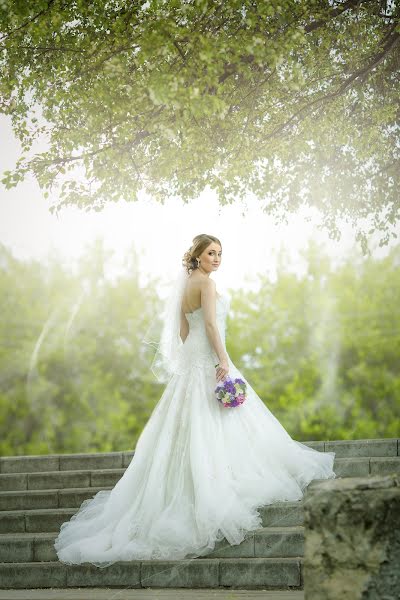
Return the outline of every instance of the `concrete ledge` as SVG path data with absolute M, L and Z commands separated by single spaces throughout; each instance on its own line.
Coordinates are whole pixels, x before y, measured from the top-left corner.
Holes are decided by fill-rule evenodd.
M 223 600 L 304 600 L 304 592 L 300 590 L 279 591 L 275 589 L 268 591 L 264 588 L 251 590 L 241 589 L 232 590 L 224 588 L 202 588 L 200 597 L 198 588 L 157 588 L 156 594 L 153 588 L 130 589 L 128 586 L 124 587 L 118 587 L 110 588 L 106 587 L 100 588 L 69 588 L 47 589 L 0 590 L 0 600 L 129 600 L 176 600 Z
M 296 557 L 303 556 L 304 552 L 304 527 L 269 527 L 254 532 L 254 557 Z
M 370 457 L 357 457 L 355 458 L 335 458 L 334 465 L 333 467 L 337 477 L 361 477 L 368 476 L 370 471 Z
M 300 560 L 292 559 L 270 559 L 257 558 L 253 559 L 243 559 L 231 563 L 232 559 L 220 559 L 220 585 L 229 586 L 233 588 L 240 587 L 245 587 L 249 589 L 265 586 L 265 589 L 277 587 L 283 588 L 294 587 L 299 588 L 301 584 L 300 567 Z
M 0 536 L 0 563 L 7 563 L 30 562 L 34 562 L 34 553 L 33 551 L 34 541 L 33 537 L 27 538 L 22 537 L 23 534 L 6 535 Z
M 134 588 L 141 588 L 141 565 L 140 561 L 134 561 L 126 562 L 120 561 L 108 567 L 100 568 L 88 563 L 71 566 L 67 565 L 66 573 L 67 579 L 67 587 L 89 587 L 100 586 L 117 587 L 124 585 Z
M 302 525 L 304 517 L 303 512 L 303 501 L 301 500 L 296 502 L 279 502 L 269 505 L 265 505 L 259 509 L 260 514 L 262 517 L 264 526 L 295 526 Z
M 58 531 L 62 523 L 70 519 L 73 514 L 78 510 L 79 506 L 65 508 L 56 506 L 50 508 L 6 510 L 0 511 L 0 534 L 17 533 L 34 533 Z M 258 508 L 262 521 L 262 527 L 291 527 L 303 525 L 303 505 L 301 500 L 296 502 L 280 502 L 270 505 L 266 505 Z M 37 492 L 31 492 L 34 499 Z M 92 489 L 88 497 L 92 496 Z
M 97 488 L 93 487 L 91 488 L 81 489 L 77 488 L 69 489 L 64 489 L 58 490 L 58 504 L 59 508 L 79 507 L 84 500 L 92 497 L 101 491 L 107 491 L 111 492 L 112 487 L 105 487 Z
M 304 534 L 303 527 L 265 527 L 249 532 L 240 544 L 232 545 L 225 539 L 217 543 L 215 549 L 206 555 L 194 558 L 196 560 L 204 560 L 204 558 L 276 558 L 299 557 L 303 555 L 304 545 Z M 59 561 L 54 546 L 54 542 L 58 532 L 44 532 L 42 533 L 9 533 L 0 535 L 0 563 L 41 562 Z
M 370 475 L 381 475 L 400 474 L 400 458 L 393 457 L 389 458 L 390 457 L 383 458 L 379 457 L 375 457 L 370 459 Z
M 84 500 L 92 497 L 100 491 L 111 491 L 111 487 L 92 488 L 71 488 L 61 489 L 39 490 L 9 491 L 0 493 L 0 511 L 4 511 L 44 509 L 79 507 Z M 0 520 L 2 513 L 0 512 Z
M 31 587 L 34 588 L 67 587 L 67 566 L 59 562 L 41 563 L 25 562 L 27 563 L 0 563 L 0 574 L 1 588 L 8 589 L 22 589 Z
M 325 452 L 336 452 L 336 458 L 349 457 L 372 457 L 379 456 L 383 457 L 390 456 L 399 456 L 398 449 L 398 438 L 386 438 L 382 439 L 345 440 L 329 441 L 325 441 Z
M 141 570 L 141 585 L 152 587 L 190 587 L 194 588 L 213 587 L 218 587 L 219 583 L 219 559 L 212 559 L 192 560 L 191 559 L 179 561 L 142 561 Z
M 66 488 L 71 488 L 104 487 L 114 486 L 123 475 L 125 471 L 124 469 L 107 469 L 109 470 L 85 471 L 55 471 L 32 473 L 4 474 L 0 474 L 0 491 L 39 490 L 47 489 L 51 490 Z
M 0 457 L 0 473 L 4 474 L 11 473 L 24 473 L 46 471 L 58 471 L 101 469 L 111 469 L 126 468 L 130 463 L 135 451 L 126 451 L 103 453 L 79 453 L 19 456 Z M 351 457 L 400 456 L 400 442 L 399 438 L 375 439 L 308 441 L 302 443 L 318 451 L 335 452 L 337 458 Z
M 130 451 L 103 453 L 87 453 L 65 454 L 35 455 L 0 457 L 0 474 L 6 474 L 25 473 L 53 471 L 103 469 L 126 468 L 129 464 L 134 454 L 134 450 Z
M 20 473 L 59 470 L 59 455 L 34 455 L 30 456 L 0 457 L 0 473 Z
M 19 510 L 41 508 L 58 508 L 59 504 L 59 490 L 30 490 L 28 491 L 16 491 L 0 492 L 0 511 Z
M 226 558 L 212 559 L 202 558 L 201 560 L 189 559 L 178 561 L 122 561 L 101 569 L 87 562 L 80 565 L 67 565 L 57 562 L 0 563 L 0 579 L 2 589 L 49 588 L 86 587 L 118 587 L 124 585 L 136 588 L 217 588 L 225 585 L 232 588 L 259 589 L 269 589 L 294 587 L 300 590 L 301 582 L 301 558 L 245 558 L 240 559 Z
M 44 531 L 51 532 L 58 532 L 62 523 L 70 519 L 76 511 L 76 508 L 66 509 L 47 509 L 35 511 L 29 511 L 24 513 L 25 531 L 29 533 L 39 533 Z M 1 523 L 1 512 L 0 514 L 0 525 Z
M 0 474 L 0 491 L 8 491 L 46 490 L 63 489 L 77 489 L 93 487 L 104 489 L 115 485 L 122 478 L 126 469 L 115 469 L 80 470 L 66 471 L 55 471 L 31 473 Z M 364 457 L 336 458 L 334 462 L 334 469 L 337 476 L 342 477 L 366 476 L 373 472 L 387 473 L 400 472 L 400 457 L 395 456 L 391 457 Z

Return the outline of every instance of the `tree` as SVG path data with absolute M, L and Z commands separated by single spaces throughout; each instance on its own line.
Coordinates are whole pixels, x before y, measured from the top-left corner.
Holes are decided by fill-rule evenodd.
M 142 189 L 160 200 L 175 194 L 186 202 L 208 187 L 216 192 L 222 205 L 243 199 L 250 193 L 258 197 L 265 211 L 280 218 L 304 204 L 321 209 L 331 236 L 339 239 L 338 217 L 346 217 L 358 226 L 357 238 L 366 249 L 367 235 L 374 229 L 382 233 L 381 245 L 387 243 L 400 212 L 398 192 L 400 167 L 399 121 L 400 7 L 393 1 L 363 0 L 286 0 L 213 2 L 209 0 L 148 0 L 142 4 L 118 0 L 77 1 L 42 0 L 0 4 L 0 49 L 1 111 L 11 116 L 15 132 L 22 143 L 23 152 L 14 171 L 4 173 L 5 186 L 13 186 L 31 171 L 46 192 L 56 186 L 59 200 L 53 211 L 70 204 L 99 211 L 107 201 L 135 200 Z M 372 215 L 373 229 L 366 233 L 359 220 Z M 45 141 L 46 149 L 34 155 L 34 142 L 39 138 Z
M 85 251 L 75 274 L 52 255 L 45 264 L 18 260 L 0 244 L 0 455 L 132 450 L 165 388 L 149 369 L 155 352 L 143 343 L 143 337 L 153 319 L 160 314 L 159 282 L 151 279 L 146 287 L 141 287 L 140 264 L 134 246 L 127 252 L 127 270 L 112 282 L 102 273 L 107 264 L 104 244 L 100 239 Z M 295 440 L 397 437 L 400 425 L 400 313 L 398 309 L 400 293 L 400 248 L 393 248 L 382 261 L 355 253 L 334 270 L 323 247 L 312 243 L 303 253 L 307 271 L 301 278 L 293 272 L 289 254 L 283 254 L 275 282 L 260 274 L 256 291 L 233 288 L 226 334 L 227 348 L 232 360 L 258 395 Z
M 400 296 L 400 248 L 392 248 L 387 257 L 379 260 L 373 257 L 361 258 L 358 252 L 350 254 L 343 263 L 334 269 L 323 247 L 313 242 L 302 252 L 308 268 L 306 274 L 299 278 L 290 270 L 288 255 L 282 262 L 275 283 L 260 275 L 258 290 L 252 291 L 234 290 L 227 336 L 228 351 L 233 361 L 268 407 L 295 439 L 347 439 L 396 437 L 400 424 L 400 372 L 398 359 L 400 348 L 400 314 L 397 308 Z
M 46 266 L 35 261 L 26 262 L 18 260 L 4 246 L 0 245 L 0 310 L 3 317 L 0 325 L 0 454 L 4 455 L 75 451 L 103 451 L 133 447 L 159 396 L 160 386 L 148 372 L 154 350 L 148 352 L 142 338 L 159 305 L 154 281 L 150 281 L 145 289 L 141 287 L 137 252 L 133 246 L 126 255 L 127 272 L 113 283 L 106 279 L 103 272 L 107 259 L 103 240 L 97 240 L 86 251 L 74 276 L 55 255 L 49 256 Z

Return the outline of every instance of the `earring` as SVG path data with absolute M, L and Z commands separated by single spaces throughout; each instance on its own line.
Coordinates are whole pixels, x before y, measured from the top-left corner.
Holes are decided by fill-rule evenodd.
M 200 265 L 200 261 L 196 256 L 197 263 L 197 267 L 201 266 Z

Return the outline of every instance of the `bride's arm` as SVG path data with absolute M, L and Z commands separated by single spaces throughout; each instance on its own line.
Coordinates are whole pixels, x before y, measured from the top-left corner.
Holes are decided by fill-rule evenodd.
M 180 335 L 182 342 L 184 342 L 188 335 L 189 331 L 189 324 L 184 312 L 181 307 L 180 327 Z
M 206 333 L 209 340 L 220 362 L 227 359 L 227 354 L 221 340 L 220 334 L 216 324 L 216 283 L 211 279 L 209 279 L 203 283 L 201 290 L 201 304 L 203 311 Z

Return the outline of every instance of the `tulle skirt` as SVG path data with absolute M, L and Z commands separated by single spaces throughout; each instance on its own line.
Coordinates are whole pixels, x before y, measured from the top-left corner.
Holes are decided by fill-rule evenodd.
M 307 485 L 314 479 L 335 478 L 333 467 L 335 453 L 316 451 L 293 439 L 260 399 L 249 383 L 229 359 L 229 376 L 245 379 L 247 386 L 247 399 L 242 405 L 232 408 L 223 407 L 214 397 L 215 369 L 202 366 L 174 375 L 166 386 L 138 440 L 132 460 L 122 477 L 112 490 L 103 490 L 84 502 L 70 520 L 62 524 L 54 545 L 60 561 L 69 564 L 91 563 L 99 567 L 105 567 L 115 562 L 137 559 L 167 559 L 172 560 L 204 556 L 213 550 L 216 543 L 224 539 L 231 545 L 240 544 L 247 532 L 263 527 L 258 507 L 276 502 L 300 500 Z

